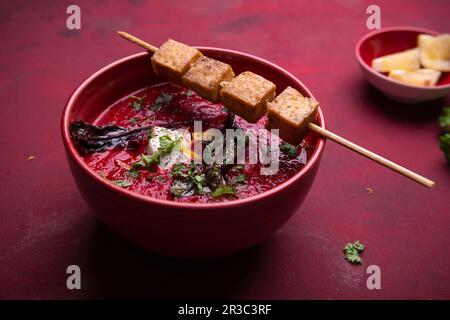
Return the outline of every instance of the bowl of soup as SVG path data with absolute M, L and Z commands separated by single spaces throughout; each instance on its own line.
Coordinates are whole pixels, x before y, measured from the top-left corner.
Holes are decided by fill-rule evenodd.
M 109 64 L 86 79 L 70 96 L 62 114 L 61 132 L 72 175 L 82 196 L 98 219 L 120 237 L 142 248 L 162 255 L 193 258 L 222 256 L 256 245 L 278 230 L 300 208 L 314 181 L 325 144 L 325 140 L 311 131 L 298 147 L 287 144 L 265 129 L 265 117 L 253 124 L 234 115 L 220 104 L 207 101 L 185 87 L 168 82 L 155 75 L 150 62 L 151 53 L 144 52 L 129 56 Z M 314 98 L 310 91 L 294 76 L 280 67 L 261 58 L 235 51 L 216 48 L 200 47 L 202 54 L 230 64 L 236 74 L 250 70 L 272 81 L 280 92 L 290 85 L 307 97 Z M 316 123 L 325 129 L 324 116 L 319 108 Z

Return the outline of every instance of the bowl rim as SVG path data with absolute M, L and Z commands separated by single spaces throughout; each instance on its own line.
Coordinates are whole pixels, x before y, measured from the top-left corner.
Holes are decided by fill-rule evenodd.
M 304 166 L 294 175 L 287 180 L 273 188 L 259 194 L 244 198 L 220 202 L 204 203 L 198 203 L 178 202 L 170 200 L 159 199 L 137 193 L 115 185 L 102 178 L 84 162 L 83 158 L 79 155 L 74 146 L 70 137 L 69 126 L 69 122 L 71 111 L 77 99 L 84 90 L 91 82 L 102 74 L 118 65 L 149 54 L 148 52 L 139 52 L 114 61 L 98 70 L 84 80 L 73 92 L 68 99 L 63 110 L 61 120 L 61 132 L 65 148 L 68 153 L 77 166 L 100 185 L 132 200 L 143 202 L 148 204 L 157 205 L 174 208 L 195 209 L 203 209 L 226 208 L 244 205 L 267 198 L 288 187 L 300 179 L 317 164 L 323 152 L 325 144 L 325 139 L 319 136 L 315 145 L 313 153 L 311 157 Z M 195 46 L 200 50 L 208 50 L 215 51 L 249 59 L 265 65 L 283 74 L 291 79 L 307 93 L 311 98 L 316 99 L 306 86 L 292 74 L 277 65 L 266 60 L 252 55 L 234 50 L 211 47 Z M 322 112 L 319 106 L 318 115 L 318 122 L 321 127 L 325 129 L 325 120 Z
M 450 84 L 441 84 L 433 86 L 418 86 L 414 85 L 406 84 L 395 79 L 390 78 L 384 74 L 376 71 L 366 64 L 366 62 L 361 58 L 360 51 L 362 44 L 372 37 L 379 34 L 384 33 L 396 31 L 417 32 L 433 35 L 439 35 L 440 33 L 436 31 L 424 28 L 417 27 L 403 26 L 395 26 L 393 27 L 387 27 L 376 30 L 369 32 L 359 39 L 355 47 L 355 55 L 361 67 L 372 74 L 380 78 L 403 87 L 407 88 L 411 88 L 424 90 L 429 91 L 433 91 L 445 89 L 450 89 Z

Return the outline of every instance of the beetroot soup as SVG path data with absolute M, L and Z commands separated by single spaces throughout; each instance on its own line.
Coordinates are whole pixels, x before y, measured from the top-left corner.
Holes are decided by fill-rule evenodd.
M 92 125 L 80 121 L 71 123 L 71 136 L 78 151 L 83 157 L 88 166 L 105 179 L 123 188 L 150 197 L 181 202 L 205 202 L 228 201 L 262 193 L 286 181 L 301 169 L 312 151 L 305 140 L 298 148 L 276 139 L 271 141 L 273 136 L 264 129 L 265 117 L 253 124 L 247 122 L 231 113 L 220 104 L 209 102 L 188 89 L 169 83 L 165 83 L 144 89 L 113 104 L 102 113 Z M 255 163 L 254 159 L 263 158 L 262 153 L 277 159 L 277 170 L 270 174 L 264 173 L 264 169 L 270 165 L 260 160 Z M 275 146 L 262 144 L 257 132 L 264 132 L 267 136 L 268 142 L 277 141 Z M 248 135 L 227 138 L 228 132 L 238 132 L 239 128 Z M 201 123 L 201 132 L 194 130 L 195 123 Z M 239 145 L 245 147 L 242 154 L 239 150 Z M 226 147 L 226 142 L 230 142 L 230 148 Z M 210 157 L 216 159 L 212 164 Z M 223 138 L 217 138 L 223 132 Z M 253 143 L 256 149 L 249 147 Z

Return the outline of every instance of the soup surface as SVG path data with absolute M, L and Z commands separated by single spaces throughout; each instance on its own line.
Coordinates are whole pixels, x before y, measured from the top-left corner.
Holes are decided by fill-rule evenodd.
M 86 163 L 103 178 L 131 191 L 150 197 L 181 202 L 194 202 L 203 203 L 207 202 L 228 201 L 239 198 L 243 198 L 262 193 L 286 181 L 301 169 L 312 151 L 307 142 L 296 148 L 281 141 L 277 142 L 279 149 L 277 154 L 279 161 L 278 170 L 273 174 L 262 174 L 261 169 L 270 165 L 259 162 L 250 164 L 248 147 L 245 151 L 245 164 L 234 163 L 228 164 L 221 162 L 210 165 L 204 163 L 194 164 L 193 160 L 198 156 L 184 139 L 187 135 L 191 138 L 190 145 L 195 140 L 194 121 L 202 121 L 203 138 L 199 137 L 203 151 L 215 140 L 208 138 L 208 129 L 217 129 L 225 133 L 225 129 L 264 129 L 265 118 L 253 124 L 248 123 L 242 119 L 229 113 L 221 104 L 215 104 L 200 97 L 191 90 L 168 83 L 165 83 L 143 89 L 131 96 L 118 101 L 105 110 L 96 120 L 94 125 L 99 127 L 113 125 L 132 131 L 145 127 L 141 134 L 135 135 L 126 145 L 122 144 L 99 150 L 86 152 L 83 156 Z M 252 135 L 243 142 L 245 146 L 255 140 L 258 148 L 261 146 L 259 140 Z

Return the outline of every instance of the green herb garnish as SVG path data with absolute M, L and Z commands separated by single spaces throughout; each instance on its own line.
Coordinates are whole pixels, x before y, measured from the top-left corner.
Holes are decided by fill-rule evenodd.
M 141 110 L 144 107 L 145 103 L 146 95 L 145 95 L 141 97 L 136 96 L 132 95 L 129 97 L 131 98 L 135 101 L 130 102 L 129 105 L 130 106 L 131 106 L 137 111 Z
M 132 163 L 132 167 L 136 169 L 139 168 L 149 168 L 153 164 L 159 164 L 162 156 L 163 156 L 172 152 L 173 148 L 179 143 L 180 139 L 172 139 L 169 135 L 164 135 L 159 138 L 159 147 L 157 152 L 152 155 L 141 154 L 141 158 L 139 161 Z
M 133 168 L 128 171 L 128 172 L 130 176 L 132 179 L 136 179 L 139 175 L 139 172 L 137 168 Z
M 192 180 L 196 189 L 197 193 L 202 193 L 203 189 L 203 188 L 206 184 L 205 174 L 201 174 L 193 176 L 192 175 Z
M 137 123 L 137 119 L 133 117 L 133 118 L 128 119 L 129 122 L 135 124 Z
M 132 185 L 133 183 L 132 181 L 124 180 L 113 180 L 115 181 L 111 181 L 115 184 L 123 188 L 126 188 Z
M 247 182 L 247 178 L 245 174 L 240 174 L 233 179 L 233 184 L 246 184 Z
M 169 94 L 162 92 L 155 100 L 152 104 L 151 107 L 152 110 L 155 111 L 159 110 L 163 105 L 169 102 L 173 99 L 173 96 Z
M 440 147 L 444 154 L 446 158 L 448 163 L 450 164 L 450 107 L 443 107 L 443 112 L 439 119 L 440 125 L 442 132 L 442 134 L 440 138 Z
M 180 176 L 186 168 L 185 164 L 180 163 L 176 163 L 172 168 L 171 175 L 173 177 Z
M 280 145 L 280 150 L 284 153 L 288 155 L 293 157 L 297 156 L 297 147 L 294 146 L 288 143 L 284 142 Z
M 194 91 L 193 91 L 189 89 L 190 90 L 188 90 L 185 92 L 184 93 L 185 96 L 189 97 L 193 95 L 194 95 Z
M 244 170 L 244 165 L 238 165 L 234 166 L 231 170 L 231 172 L 240 172 Z
M 450 164 L 450 133 L 446 133 L 440 137 L 440 147 L 444 154 L 449 164 Z
M 221 186 L 220 186 L 213 191 L 211 195 L 216 198 L 218 198 L 227 195 L 235 195 L 236 193 L 233 187 L 227 185 L 223 185 Z
M 440 125 L 441 128 L 443 133 L 450 133 L 450 107 L 444 107 L 443 110 L 443 112 L 439 119 Z
M 343 251 L 345 255 L 345 259 L 349 262 L 353 264 L 362 264 L 362 261 L 359 255 L 364 249 L 364 245 L 359 242 L 359 240 L 358 240 L 353 243 L 347 243 L 343 250 Z
M 171 194 L 176 197 L 187 196 L 204 193 L 206 184 L 206 179 L 205 174 L 200 172 L 195 164 L 192 164 L 190 168 L 187 171 L 187 167 L 183 164 L 175 164 L 172 168 L 171 175 L 174 179 L 172 185 L 170 189 Z

